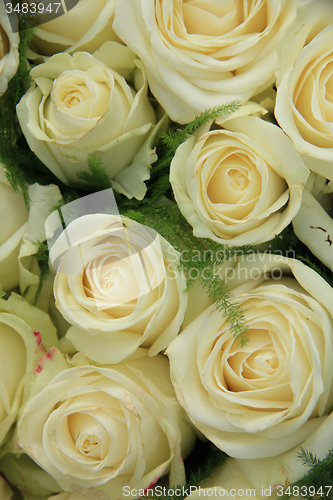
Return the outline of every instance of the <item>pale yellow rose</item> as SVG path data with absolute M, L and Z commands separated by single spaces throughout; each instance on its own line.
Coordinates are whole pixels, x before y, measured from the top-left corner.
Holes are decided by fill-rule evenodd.
M 79 0 L 75 6 L 64 14 L 48 22 L 42 24 L 36 28 L 33 39 L 27 54 L 30 58 L 36 59 L 39 56 L 50 56 L 62 52 L 67 52 L 71 54 L 77 51 L 86 51 L 92 53 L 99 48 L 106 41 L 113 40 L 117 42 L 118 38 L 113 31 L 112 27 L 114 7 L 114 0 Z M 46 61 L 46 57 L 42 58 Z
M 32 369 L 37 368 L 37 361 L 41 357 L 45 345 L 49 348 L 53 345 L 57 345 L 56 331 L 48 316 L 38 309 L 30 305 L 18 295 L 12 294 L 8 300 L 0 299 L 0 364 L 1 368 L 0 377 L 0 445 L 3 443 L 10 428 L 15 422 L 21 402 L 27 398 L 29 387 L 29 379 Z
M 159 0 L 115 0 L 115 15 L 113 27 L 118 36 L 140 57 L 145 66 L 150 89 L 172 119 L 181 123 L 189 122 L 197 115 L 206 109 L 235 100 L 245 102 L 252 96 L 261 92 L 275 81 L 274 68 L 277 58 L 276 47 L 279 40 L 283 35 L 284 28 L 296 17 L 298 0 L 261 0 L 257 2 L 243 2 L 236 0 L 189 0 L 185 1 Z
M 13 32 L 13 28 L 10 23 L 8 15 L 6 11 L 6 2 L 0 2 L 0 97 L 7 89 L 8 83 L 17 71 L 19 60 L 18 48 L 20 39 L 18 32 Z
M 191 137 L 177 149 L 170 170 L 170 180 L 179 209 L 193 228 L 193 234 L 197 237 L 210 238 L 220 243 L 234 245 L 257 244 L 270 240 L 287 226 L 297 213 L 301 205 L 302 191 L 309 173 L 289 138 L 276 126 L 257 117 L 245 116 L 230 119 L 224 123 L 226 130 L 213 130 L 201 136 L 197 142 Z
M 50 253 L 53 262 L 59 255 L 63 255 L 54 281 L 54 293 L 57 307 L 65 319 L 74 326 L 69 329 L 66 336 L 78 350 L 100 363 L 116 363 L 124 359 L 140 346 L 149 347 L 149 355 L 153 356 L 168 346 L 177 335 L 183 320 L 187 304 L 187 295 L 183 293 L 186 286 L 186 280 L 182 273 L 178 271 L 179 255 L 170 244 L 150 228 L 141 225 L 129 219 L 103 214 L 96 214 L 83 216 L 71 222 L 52 247 Z M 71 247 L 67 248 L 70 240 Z
M 126 484 L 142 490 L 155 483 L 159 477 L 170 471 L 170 484 L 182 484 L 185 479 L 183 460 L 187 455 L 195 439 L 193 428 L 184 418 L 183 412 L 175 397 L 169 374 L 169 365 L 166 357 L 162 355 L 148 358 L 147 350 L 141 349 L 132 360 L 111 366 L 93 366 L 90 360 L 81 355 L 74 357 L 70 365 L 58 351 L 53 350 L 49 358 L 45 360 L 32 388 L 32 397 L 25 407 L 18 426 L 19 443 L 29 456 L 56 480 L 65 491 L 77 492 L 101 500 L 117 500 L 123 498 L 123 488 Z
M 328 179 L 333 180 L 333 43 L 333 5 L 331 1 L 321 0 L 314 2 L 313 0 L 306 2 L 302 14 L 290 28 L 290 32 L 281 45 L 279 52 L 279 63 L 277 68 L 278 82 L 275 110 L 275 116 L 280 126 L 293 141 L 297 150 L 301 153 L 305 164 L 312 170 Z
M 234 336 L 225 317 L 212 306 L 205 311 L 184 330 L 170 345 L 166 352 L 170 360 L 171 377 L 180 403 L 199 430 L 219 448 L 232 457 L 248 459 L 271 457 L 281 454 L 302 443 L 323 423 L 333 406 L 333 292 L 331 286 L 314 271 L 299 261 L 272 254 L 252 254 L 233 260 L 223 268 L 223 276 L 234 298 L 243 311 L 248 329 L 248 342 L 242 347 Z
M 152 145 L 157 129 L 154 125 L 156 121 L 155 113 L 149 101 L 147 94 L 148 87 L 139 61 L 134 59 L 134 53 L 127 48 L 115 42 L 106 42 L 93 56 L 86 52 L 75 52 L 72 56 L 66 53 L 56 54 L 45 63 L 35 66 L 30 72 L 33 82 L 29 92 L 21 99 L 17 107 L 17 113 L 21 127 L 30 147 L 40 159 L 62 182 L 76 186 L 83 182 L 75 175 L 81 171 L 88 171 L 88 156 L 94 153 L 102 160 L 113 187 L 127 196 L 142 199 L 146 191 L 144 181 L 149 178 L 149 167 L 157 158 Z M 138 89 L 136 93 L 123 76 L 128 78 L 133 74 Z

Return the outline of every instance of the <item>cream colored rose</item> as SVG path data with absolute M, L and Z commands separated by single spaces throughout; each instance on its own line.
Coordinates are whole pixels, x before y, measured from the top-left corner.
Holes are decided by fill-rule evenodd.
M 277 255 L 253 254 L 231 263 L 224 276 L 231 292 L 244 313 L 248 331 L 248 342 L 240 348 L 239 340 L 233 336 L 225 317 L 212 306 L 191 323 L 170 345 L 167 351 L 170 361 L 171 377 L 179 400 L 193 422 L 213 443 L 232 457 L 248 459 L 271 457 L 281 454 L 303 442 L 321 425 L 333 407 L 333 312 L 332 287 L 314 271 L 298 261 Z
M 63 254 L 54 283 L 54 293 L 57 307 L 65 319 L 74 326 L 69 329 L 66 335 L 76 348 L 99 363 L 116 363 L 124 359 L 140 346 L 150 347 L 149 355 L 154 355 L 166 348 L 177 335 L 183 320 L 187 304 L 187 296 L 183 292 L 186 286 L 186 280 L 177 267 L 179 255 L 166 240 L 159 236 L 156 232 L 129 219 L 103 214 L 82 216 L 71 223 L 55 243 L 50 252 L 51 260 Z M 68 250 L 68 240 L 72 244 Z
M 35 58 L 38 55 L 49 56 L 62 52 L 67 52 L 71 54 L 77 51 L 86 51 L 92 53 L 99 48 L 105 41 L 114 40 L 119 40 L 113 31 L 112 27 L 114 7 L 114 0 L 80 0 L 71 10 L 49 22 L 41 24 L 36 30 L 27 56 Z
M 321 0 L 317 2 L 307 2 L 312 8 L 307 8 L 301 18 L 294 23 L 291 35 L 283 42 L 279 52 L 278 79 L 278 89 L 276 98 L 275 115 L 280 126 L 293 141 L 297 150 L 301 153 L 305 163 L 311 170 L 333 181 L 333 96 L 333 3 Z
M 6 178 L 4 169 L 0 165 L 0 211 L 2 219 L 0 237 L 0 282 L 4 291 L 8 291 L 19 285 L 19 268 L 18 257 L 22 238 L 26 228 L 29 214 L 25 204 L 22 192 L 15 192 L 8 182 Z
M 62 182 L 77 186 L 81 182 L 76 173 L 88 170 L 87 160 L 90 154 L 97 154 L 102 160 L 113 187 L 127 196 L 142 199 L 146 191 L 144 180 L 149 179 L 149 166 L 157 158 L 151 146 L 156 129 L 155 125 L 155 113 L 147 97 L 147 84 L 141 69 L 135 67 L 134 55 L 129 49 L 115 42 L 106 42 L 94 56 L 84 52 L 75 52 L 73 56 L 63 53 L 54 55 L 45 63 L 34 67 L 31 71 L 33 86 L 16 107 L 21 127 L 30 147 L 40 159 Z M 128 78 L 133 72 L 139 89 L 137 93 L 117 71 Z
M 5 2 L 1 2 L 0 5 L 0 97 L 7 89 L 8 83 L 17 71 L 19 61 L 18 48 L 20 39 L 18 32 L 14 33 L 7 14 L 6 9 Z
M 186 456 L 194 440 L 194 431 L 188 422 L 184 420 L 182 410 L 175 397 L 169 376 L 169 366 L 166 358 L 162 354 L 149 359 L 146 350 L 141 349 L 133 360 L 112 366 L 95 366 L 73 359 L 78 366 L 70 365 L 58 351 L 52 350 L 52 359 L 46 360 L 32 387 L 33 398 L 26 405 L 18 426 L 19 443 L 32 459 L 54 478 L 65 491 L 80 492 L 85 496 L 106 500 L 123 498 L 123 486 L 130 486 L 143 490 L 154 483 L 170 470 L 170 484 L 182 484 L 185 478 L 182 457 Z
M 171 164 L 170 179 L 176 200 L 181 212 L 193 228 L 193 232 L 196 237 L 210 238 L 223 244 L 240 245 L 265 242 L 271 239 L 285 228 L 297 213 L 301 204 L 302 190 L 309 173 L 292 143 L 278 127 L 256 117 L 246 116 L 228 120 L 225 124 L 228 130 L 213 130 L 201 136 L 196 144 L 193 136 L 179 147 Z
M 297 0 L 261 0 L 257 2 L 241 2 L 237 0 L 222 1 L 218 0 L 189 0 L 185 1 L 159 0 L 116 0 L 115 7 L 114 30 L 123 41 L 138 54 L 145 66 L 150 87 L 154 95 L 172 119 L 181 123 L 189 122 L 201 112 L 209 108 L 234 100 L 244 102 L 271 85 L 275 81 L 274 68 L 277 59 L 276 46 L 283 33 L 284 28 L 296 17 Z
M 3 442 L 10 428 L 15 422 L 20 405 L 27 397 L 30 372 L 37 367 L 37 361 L 42 355 L 42 340 L 48 348 L 57 344 L 56 332 L 50 320 L 46 314 L 24 301 L 20 296 L 13 294 L 8 300 L 0 299 L 0 364 L 1 368 L 0 377 L 0 446 Z

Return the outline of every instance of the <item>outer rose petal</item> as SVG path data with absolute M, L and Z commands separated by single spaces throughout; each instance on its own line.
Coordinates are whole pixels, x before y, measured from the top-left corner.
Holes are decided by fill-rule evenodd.
M 25 407 L 19 426 L 19 443 L 39 465 L 54 477 L 65 491 L 79 492 L 85 495 L 103 500 L 122 498 L 123 485 L 130 484 L 143 490 L 171 468 L 171 484 L 181 484 L 184 480 L 184 472 L 181 454 L 181 438 L 186 449 L 195 436 L 188 423 L 182 420 L 182 412 L 175 398 L 169 378 L 169 370 L 166 358 L 161 355 L 148 359 L 146 350 L 141 350 L 133 360 L 110 367 L 84 366 L 78 358 L 78 366 L 69 365 L 56 350 L 45 362 L 32 387 L 32 398 Z M 99 440 L 106 456 L 104 460 L 87 456 L 81 451 L 82 445 L 80 435 L 91 427 L 90 434 L 95 433 L 95 438 Z M 67 421 L 72 433 L 61 432 L 63 419 Z M 112 431 L 112 447 L 107 435 Z M 110 457 L 117 461 L 110 467 Z
M 29 378 L 38 361 L 42 354 L 43 341 L 48 345 L 57 345 L 56 331 L 49 317 L 43 312 L 27 303 L 22 297 L 12 294 L 8 300 L 0 299 L 0 351 L 2 371 L 0 375 L 0 444 L 3 442 L 10 428 L 15 421 L 21 404 L 27 398 L 29 387 Z
M 235 297 L 245 308 L 245 317 L 251 333 L 248 347 L 238 348 L 220 313 L 210 307 L 188 326 L 169 346 L 166 353 L 170 358 L 171 376 L 180 402 L 195 425 L 222 450 L 234 457 L 250 459 L 275 456 L 301 443 L 321 425 L 332 403 L 332 397 L 333 323 L 332 288 L 318 274 L 298 261 L 278 256 L 255 254 L 238 260 L 232 267 L 226 281 Z M 275 281 L 264 275 L 275 269 L 294 274 L 295 280 Z M 270 348 L 264 332 L 273 331 L 277 327 L 281 335 L 269 337 L 275 341 Z M 263 359 L 267 359 L 267 382 L 263 378 L 266 371 Z M 286 406 L 292 411 L 288 417 L 283 413 Z M 294 317 L 299 304 L 304 304 Z M 315 318 L 322 318 L 317 327 Z M 260 295 L 262 299 L 256 300 L 256 292 Z M 317 342 L 322 336 L 323 344 Z M 278 392 L 280 386 L 284 397 Z
M 56 53 L 67 52 L 71 54 L 76 51 L 86 51 L 92 53 L 99 48 L 107 40 L 119 40 L 112 29 L 114 6 L 114 0 L 80 0 L 75 7 L 65 14 L 49 22 L 43 24 L 36 29 L 32 43 L 28 52 L 29 59 L 48 59 L 44 56 L 50 56 Z
M 160 120 L 159 124 L 155 126 L 156 116 L 147 96 L 148 86 L 139 61 L 134 61 L 134 54 L 130 49 L 112 41 L 106 43 L 96 52 L 95 57 L 85 52 L 75 52 L 72 57 L 66 53 L 56 54 L 45 63 L 35 66 L 31 72 L 33 84 L 17 106 L 17 112 L 21 127 L 30 147 L 49 169 L 64 183 L 81 186 L 82 182 L 77 175 L 80 171 L 88 171 L 88 156 L 97 153 L 103 161 L 108 175 L 115 188 L 127 196 L 142 199 L 147 191 L 144 183 L 149 177 L 150 165 L 157 159 L 153 145 L 154 140 L 165 119 Z M 123 77 L 133 77 L 138 86 L 136 94 Z M 77 78 L 82 83 L 77 97 Z M 80 104 L 73 107 L 71 103 L 73 99 Z
M 187 296 L 183 293 L 186 283 L 184 276 L 176 267 L 179 255 L 168 242 L 154 231 L 129 219 L 121 218 L 123 225 L 119 226 L 119 219 L 110 215 L 97 214 L 81 217 L 72 222 L 52 247 L 50 254 L 52 259 L 66 248 L 68 234 L 73 247 L 63 256 L 54 284 L 54 291 L 57 307 L 67 321 L 73 325 L 66 335 L 76 348 L 100 363 L 116 363 L 124 359 L 140 346 L 150 347 L 149 354 L 153 356 L 168 346 L 171 341 L 178 333 L 183 320 L 187 304 Z M 96 292 L 92 296 L 82 281 L 88 278 L 87 272 L 82 270 L 76 257 L 78 248 L 86 262 L 86 269 L 91 268 L 95 270 L 90 279 L 90 284 Z M 112 285 L 100 295 L 98 291 L 109 278 Z M 104 260 L 101 265 L 98 260 L 102 254 Z M 133 252 L 131 256 L 128 252 L 128 244 Z M 118 281 L 118 271 L 124 281 Z M 112 228 L 112 224 L 118 224 L 117 228 Z M 77 265 L 76 269 L 69 264 Z
M 5 3 L 1 1 L 0 8 L 0 97 L 7 89 L 8 83 L 17 71 L 19 61 L 18 48 L 20 39 L 18 32 L 13 32 L 6 10 Z

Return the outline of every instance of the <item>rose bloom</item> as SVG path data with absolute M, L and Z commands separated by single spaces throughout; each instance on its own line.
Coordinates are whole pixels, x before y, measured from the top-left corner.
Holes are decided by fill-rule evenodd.
M 265 242 L 271 239 L 285 228 L 297 213 L 301 204 L 302 190 L 309 173 L 292 143 L 278 127 L 256 117 L 247 116 L 230 119 L 224 124 L 228 130 L 213 130 L 201 136 L 196 144 L 193 136 L 178 148 L 171 164 L 170 179 L 178 206 L 183 215 L 192 226 L 194 236 L 212 239 L 222 244 L 240 245 Z
M 166 352 L 170 359 L 171 376 L 178 399 L 197 428 L 219 448 L 232 457 L 250 459 L 276 456 L 300 444 L 318 428 L 332 409 L 333 403 L 333 323 L 332 288 L 322 277 L 299 261 L 276 255 L 252 254 L 226 265 L 223 271 L 229 288 L 244 313 L 248 330 L 248 342 L 240 347 L 239 338 L 234 337 L 226 317 L 211 306 L 189 325 L 170 345 Z
M 33 39 L 28 52 L 28 56 L 34 58 L 39 55 L 46 56 L 50 56 L 62 52 L 67 52 L 71 54 L 77 51 L 86 51 L 92 53 L 99 48 L 106 41 L 119 39 L 112 30 L 114 0 L 79 0 L 73 8 L 64 14 L 48 22 L 42 24 L 36 28 Z M 67 7 L 70 7 L 68 0 Z
M 176 400 L 170 378 L 167 358 L 161 355 L 148 359 L 146 350 L 141 349 L 135 359 L 112 366 L 95 366 L 83 364 L 75 357 L 72 362 L 78 364 L 72 368 L 58 350 L 51 350 L 50 359 L 46 359 L 32 389 L 35 394 L 25 407 L 18 425 L 19 444 L 33 460 L 54 478 L 64 490 L 103 500 L 123 498 L 123 487 L 127 485 L 140 489 L 144 489 L 155 484 L 159 477 L 170 471 L 170 484 L 182 484 L 185 478 L 182 456 L 186 457 L 195 439 L 193 428 L 185 419 L 181 408 Z M 85 357 L 83 363 L 90 362 Z
M 102 160 L 113 187 L 127 196 L 142 199 L 146 191 L 144 180 L 149 179 L 149 166 L 157 158 L 151 146 L 152 134 L 158 130 L 153 127 L 156 120 L 154 111 L 147 97 L 147 86 L 142 71 L 135 66 L 133 53 L 127 48 L 115 42 L 106 42 L 97 53 L 95 57 L 85 52 L 76 52 L 73 56 L 63 53 L 52 56 L 46 63 L 35 66 L 30 73 L 33 80 L 31 88 L 23 97 L 17 107 L 17 113 L 21 127 L 30 147 L 40 159 L 62 182 L 76 186 L 83 182 L 76 176 L 78 172 L 88 170 L 87 160 L 90 154 L 96 154 Z M 133 71 L 139 88 L 137 93 L 116 70 L 128 77 Z
M 82 216 L 73 221 L 61 235 L 50 251 L 51 258 L 63 254 L 54 283 L 54 293 L 57 307 L 65 319 L 74 326 L 67 331 L 67 337 L 76 348 L 99 363 L 117 363 L 135 351 L 139 346 L 150 347 L 149 355 L 153 356 L 168 346 L 171 340 L 177 336 L 182 323 L 187 305 L 187 296 L 183 292 L 186 287 L 185 277 L 177 269 L 179 255 L 168 242 L 151 229 L 126 218 L 102 214 Z M 68 237 L 71 242 L 71 248 L 67 250 Z
M 322 0 L 318 2 L 307 2 L 312 8 L 305 8 L 303 16 L 292 25 L 291 35 L 281 44 L 278 71 L 278 86 L 275 109 L 275 116 L 280 126 L 293 141 L 297 150 L 301 153 L 305 163 L 311 170 L 333 181 L 333 170 L 332 166 L 333 152 L 333 19 L 333 6 L 332 2 Z
M 131 48 L 135 51 L 144 63 L 151 90 L 171 118 L 180 123 L 188 122 L 201 112 L 209 108 L 234 100 L 245 102 L 252 96 L 261 92 L 275 81 L 274 69 L 277 59 L 276 46 L 283 33 L 284 29 L 296 16 L 297 0 L 261 0 L 257 2 L 243 2 L 236 0 L 222 2 L 218 0 L 191 0 L 183 1 L 161 0 L 115 0 L 115 15 L 113 27 L 118 36 Z
M 7 90 L 8 82 L 15 74 L 17 70 L 19 61 L 18 48 L 20 39 L 18 32 L 13 32 L 8 16 L 6 12 L 5 2 L 1 2 L 0 5 L 0 96 Z

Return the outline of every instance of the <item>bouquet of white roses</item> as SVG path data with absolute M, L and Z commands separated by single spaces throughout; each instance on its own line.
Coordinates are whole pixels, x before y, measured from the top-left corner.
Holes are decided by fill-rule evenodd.
M 270 497 L 333 498 L 333 208 L 333 1 L 327 0 L 44 0 L 38 1 L 0 0 L 0 500 L 114 500 L 144 498 L 184 499 L 205 496 L 263 499 Z

